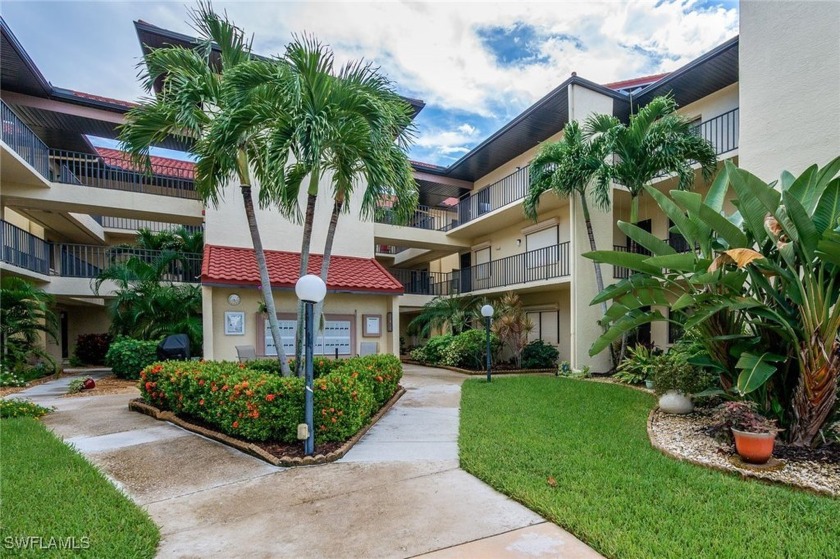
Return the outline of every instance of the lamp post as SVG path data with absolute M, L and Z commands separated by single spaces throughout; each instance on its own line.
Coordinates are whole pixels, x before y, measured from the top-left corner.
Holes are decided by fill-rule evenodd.
M 494 309 L 491 305 L 487 304 L 481 307 L 481 315 L 485 318 L 486 332 L 486 355 L 487 377 L 487 382 L 491 382 L 491 346 L 490 335 L 491 319 L 494 313 Z
M 306 455 L 312 455 L 314 451 L 313 366 L 314 334 L 313 306 L 323 300 L 326 294 L 326 284 L 316 275 L 309 274 L 303 276 L 296 282 L 295 291 L 298 298 L 304 303 L 305 309 L 305 420 L 307 427 L 307 437 L 304 443 L 304 450 Z

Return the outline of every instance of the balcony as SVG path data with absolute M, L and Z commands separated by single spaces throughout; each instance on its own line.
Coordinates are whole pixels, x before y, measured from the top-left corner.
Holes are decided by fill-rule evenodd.
M 472 194 L 461 198 L 454 208 L 458 219 L 456 226 L 465 224 L 493 211 L 520 200 L 524 198 L 529 188 L 529 171 L 527 165 L 500 180 Z
M 106 268 L 112 264 L 135 258 L 148 262 L 152 262 L 164 253 L 160 251 L 112 246 L 55 243 L 49 243 L 7 222 L 2 221 L 2 237 L 0 241 L 3 262 L 38 274 L 72 278 L 95 278 Z M 169 263 L 164 274 L 164 280 L 175 282 L 197 283 L 201 274 L 202 254 L 196 253 Z
M 15 152 L 44 178 L 49 178 L 50 174 L 49 161 L 49 149 L 27 125 L 12 111 L 10 107 L 0 100 L 0 116 L 2 120 L 2 141 Z
M 419 205 L 407 223 L 404 224 L 398 223 L 391 209 L 387 207 L 381 207 L 377 213 L 375 222 L 388 225 L 402 225 L 409 227 L 433 231 L 447 231 L 457 225 L 457 214 L 452 211 Z
M 457 295 L 489 290 L 507 289 L 511 286 L 543 281 L 570 276 L 570 242 L 564 242 L 559 244 L 499 259 L 448 273 L 437 273 L 400 269 L 389 270 L 403 285 L 407 294 L 413 294 L 437 296 Z
M 147 229 L 153 232 L 171 231 L 182 227 L 191 233 L 196 233 L 203 230 L 203 226 L 199 226 L 183 225 L 172 223 L 108 216 L 92 216 L 94 220 L 98 222 L 104 229 L 113 229 L 125 231 L 131 233 L 135 233 L 140 229 Z

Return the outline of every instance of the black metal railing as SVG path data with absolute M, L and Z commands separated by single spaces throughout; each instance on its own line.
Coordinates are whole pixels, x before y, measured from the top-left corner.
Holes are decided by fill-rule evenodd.
M 377 213 L 375 221 L 378 223 L 394 225 L 402 225 L 415 228 L 439 231 L 447 231 L 457 225 L 457 214 L 453 211 L 420 205 L 406 223 L 399 223 L 391 209 L 386 207 L 381 207 Z
M 408 249 L 406 247 L 399 247 L 391 245 L 387 245 L 377 244 L 375 247 L 375 253 L 385 255 L 395 255 Z
M 129 247 L 73 244 L 52 244 L 51 249 L 52 274 L 63 277 L 96 278 L 104 270 L 112 265 L 136 259 L 151 265 L 156 265 L 167 252 Z M 166 263 L 161 279 L 165 281 L 193 283 L 198 283 L 201 273 L 202 255 L 198 253 L 186 253 Z
M 2 225 L 0 243 L 2 250 L 2 261 L 8 264 L 45 275 L 49 274 L 49 265 L 50 245 L 42 239 L 6 221 L 0 221 Z
M 461 225 L 500 208 L 524 198 L 529 188 L 529 173 L 528 166 L 524 166 L 513 173 L 494 183 L 476 192 L 461 198 L 455 207 L 458 221 L 456 225 Z
M 0 118 L 2 118 L 2 141 L 7 145 L 44 177 L 49 179 L 49 151 L 46 145 L 14 112 L 6 103 L 0 100 Z
M 414 294 L 438 296 L 445 296 L 453 293 L 452 274 L 404 269 L 390 269 L 389 272 L 402 284 L 406 294 Z
M 703 138 L 711 142 L 715 150 L 715 155 L 721 155 L 738 148 L 739 140 L 739 108 L 736 108 L 696 125 L 693 130 Z
M 671 232 L 668 238 L 662 240 L 669 244 L 676 252 L 681 253 L 689 252 L 696 249 L 691 247 L 684 237 L 680 234 Z M 620 252 L 626 252 L 650 255 L 650 251 L 634 242 L 630 241 L 629 246 L 623 245 L 614 245 L 612 250 Z M 613 279 L 626 279 L 633 273 L 628 268 L 617 266 L 613 266 Z
M 181 225 L 173 223 L 163 222 L 108 216 L 92 216 L 103 228 L 117 229 L 129 231 L 136 231 L 140 229 L 147 229 L 153 232 L 173 231 L 182 227 L 187 231 L 194 234 L 203 230 L 203 226 L 199 225 Z
M 119 166 L 106 163 L 106 159 L 97 155 L 63 150 L 49 149 L 49 155 L 51 170 L 51 180 L 68 184 L 78 184 L 91 187 L 194 199 L 199 199 L 191 172 L 174 164 L 155 163 L 154 174 L 132 169 L 130 160 L 121 161 Z

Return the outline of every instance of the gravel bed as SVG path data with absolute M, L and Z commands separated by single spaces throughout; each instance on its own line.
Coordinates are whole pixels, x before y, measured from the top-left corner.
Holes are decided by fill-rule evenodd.
M 688 415 L 678 415 L 666 414 L 656 409 L 651 413 L 648 430 L 651 442 L 658 449 L 677 458 L 713 468 L 735 472 L 744 475 L 795 486 L 840 498 L 840 463 L 835 452 L 808 452 L 794 451 L 789 447 L 780 447 L 779 442 L 773 456 L 782 456 L 785 466 L 777 471 L 761 471 L 742 469 L 730 463 L 729 459 L 734 453 L 734 445 L 720 443 L 704 432 L 710 423 L 710 410 L 698 409 Z

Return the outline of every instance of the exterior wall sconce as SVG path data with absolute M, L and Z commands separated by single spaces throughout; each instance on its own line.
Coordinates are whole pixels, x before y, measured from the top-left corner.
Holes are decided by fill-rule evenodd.
M 517 247 L 521 246 L 521 239 L 516 239 L 516 245 Z

